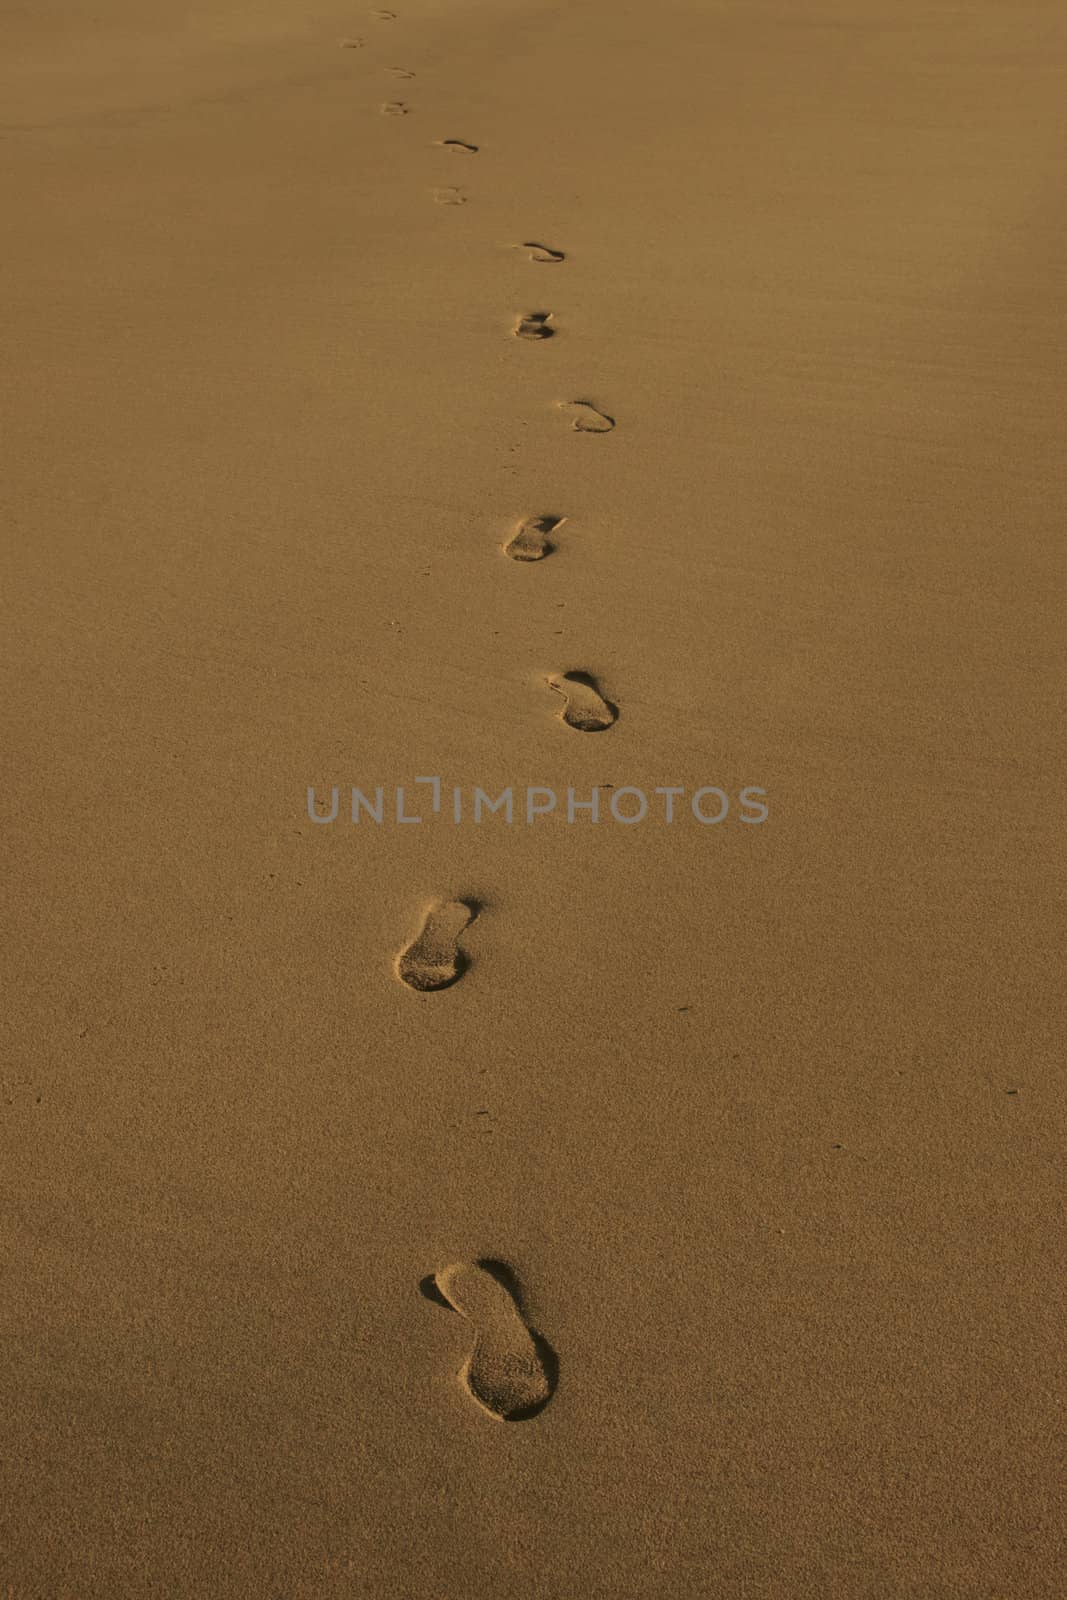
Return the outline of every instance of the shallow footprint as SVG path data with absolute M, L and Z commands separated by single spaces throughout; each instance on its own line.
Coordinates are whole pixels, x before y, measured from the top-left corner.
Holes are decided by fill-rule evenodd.
M 397 16 L 396 12 L 385 9 L 375 9 L 373 14 L 377 20 L 395 20 Z
M 420 933 L 397 957 L 396 968 L 398 976 L 411 988 L 425 993 L 448 987 L 459 979 L 467 969 L 468 961 L 458 945 L 459 936 L 478 914 L 479 907 L 474 901 L 453 900 L 434 903 L 426 914 Z
M 356 49 L 365 47 L 366 41 L 361 38 L 347 38 L 339 41 L 342 48 Z
M 536 262 L 550 264 L 562 262 L 565 258 L 564 252 L 555 250 L 545 245 L 531 241 L 527 241 L 520 247 L 531 251 L 530 259 Z
M 461 205 L 466 203 L 466 197 L 461 189 L 454 187 L 434 188 L 433 192 L 435 203 L 442 205 Z
M 451 1265 L 434 1274 L 430 1282 L 443 1302 L 474 1324 L 475 1334 L 472 1352 L 458 1375 L 473 1399 L 497 1421 L 523 1421 L 539 1413 L 551 1398 L 555 1385 L 555 1358 L 546 1344 L 523 1320 L 512 1275 L 503 1263 L 486 1260 Z
M 436 141 L 439 147 L 455 153 L 465 154 L 476 153 L 480 147 L 460 140 L 448 139 Z
M 413 71 L 395 66 L 387 69 L 392 75 L 400 79 L 409 80 L 414 79 L 416 75 Z
M 615 428 L 615 419 L 601 412 L 588 401 L 559 402 L 560 408 L 569 419 L 573 430 L 600 433 L 610 431 Z
M 597 732 L 607 730 L 617 719 L 619 710 L 601 695 L 594 679 L 588 674 L 581 672 L 569 672 L 551 676 L 547 680 L 550 687 L 566 699 L 560 718 L 570 727 L 581 732 Z
M 552 553 L 556 547 L 548 537 L 564 524 L 565 518 L 547 515 L 525 519 L 521 522 L 510 539 L 503 547 L 506 554 L 514 560 L 528 562 L 540 560 Z
M 551 312 L 531 312 L 522 316 L 514 331 L 516 337 L 535 340 L 546 339 L 553 336 L 555 330 L 548 325 L 553 315 Z
M 389 116 L 406 116 L 409 112 L 409 108 L 405 102 L 394 101 L 394 102 L 384 102 L 381 107 L 381 114 Z

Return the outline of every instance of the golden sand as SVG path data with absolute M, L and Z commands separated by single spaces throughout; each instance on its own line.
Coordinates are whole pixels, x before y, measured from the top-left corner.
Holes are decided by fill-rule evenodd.
M 1052 856 L 1064 488 L 1063 11 L 1053 0 L 657 0 L 399 0 L 392 11 L 326 0 L 226 0 L 183 8 L 7 0 L 3 76 L 4 258 L 4 908 L 0 1249 L 0 1594 L 7 1600 L 318 1600 L 1053 1600 L 1063 1297 L 1056 1294 L 1063 1011 Z

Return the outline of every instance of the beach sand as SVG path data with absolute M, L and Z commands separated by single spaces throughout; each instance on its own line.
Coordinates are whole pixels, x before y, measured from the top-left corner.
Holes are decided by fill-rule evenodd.
M 1062 654 L 1064 157 L 1067 38 L 1058 4 L 926 0 L 396 0 L 396 17 L 327 0 L 228 0 L 175 17 L 128 1 L 7 3 L 2 135 L 8 361 L 4 392 L 4 1000 L 0 1119 L 0 1594 L 9 1600 L 433 1597 L 437 1600 L 1022 1600 L 1059 1595 L 1055 1486 L 1062 1434 L 1062 1083 L 1053 821 Z M 619 788 L 684 788 L 674 823 L 566 816 L 450 818 L 451 792 L 534 785 L 608 805 Z M 383 786 L 383 823 L 346 821 L 349 789 Z M 536 562 L 503 553 L 527 518 L 555 548 Z M 732 802 L 721 825 L 697 821 L 689 797 L 709 786 Z M 313 823 L 306 802 L 338 785 L 339 819 Z M 746 825 L 736 797 L 763 789 L 767 820 Z

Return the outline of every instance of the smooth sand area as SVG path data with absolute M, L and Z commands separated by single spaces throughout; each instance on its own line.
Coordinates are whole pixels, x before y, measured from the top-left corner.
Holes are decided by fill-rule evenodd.
M 4 2 L 0 86 L 7 370 L 3 387 L 3 1052 L 0 1061 L 0 1595 L 6 1600 L 414 1600 L 1054 1600 L 1062 1402 L 1062 1001 L 1053 824 L 1062 654 L 1066 26 L 1058 0 L 396 0 L 392 8 L 281 0 L 156 8 L 129 0 Z M 676 820 L 452 822 L 449 788 L 686 789 Z M 346 822 L 349 789 L 401 786 L 422 824 Z M 722 824 L 698 823 L 687 797 L 707 785 L 732 800 Z M 342 791 L 336 823 L 309 820 L 307 786 Z M 740 820 L 743 786 L 766 790 L 767 821 Z

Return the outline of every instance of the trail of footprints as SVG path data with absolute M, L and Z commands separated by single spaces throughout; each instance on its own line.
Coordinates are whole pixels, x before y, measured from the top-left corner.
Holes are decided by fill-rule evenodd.
M 524 1421 L 541 1412 L 555 1390 L 557 1362 L 550 1346 L 525 1322 L 517 1283 L 505 1263 L 484 1259 L 449 1265 L 426 1278 L 420 1286 L 427 1297 L 470 1323 L 469 1352 L 458 1375 L 469 1396 L 490 1416 L 501 1421 Z M 439 899 L 426 909 L 417 932 L 395 957 L 396 977 L 413 992 L 428 995 L 453 987 L 471 966 L 463 939 L 482 907 L 472 898 Z M 581 733 L 605 733 L 620 715 L 591 674 L 574 668 L 548 674 L 545 683 L 563 702 L 557 717 L 568 729 Z M 527 564 L 543 561 L 557 549 L 555 537 L 568 519 L 559 514 L 538 514 L 522 519 L 502 544 L 503 553 L 515 562 Z M 604 435 L 615 429 L 615 419 L 586 397 L 556 402 L 556 410 L 572 432 Z M 513 337 L 532 342 L 544 342 L 557 334 L 552 310 L 530 310 L 518 316 Z M 560 265 L 568 259 L 563 249 L 529 239 L 516 246 L 536 265 Z M 457 156 L 476 156 L 479 145 L 451 136 L 433 141 L 439 149 Z M 433 190 L 433 200 L 444 207 L 465 205 L 468 196 L 458 186 L 442 185 Z M 383 101 L 380 114 L 398 118 L 408 115 L 412 107 L 403 100 Z M 394 66 L 385 69 L 395 78 L 409 82 L 417 76 L 409 68 Z M 398 13 L 380 8 L 371 13 L 377 22 L 395 22 Z M 362 49 L 368 41 L 356 36 L 341 41 L 343 48 Z

